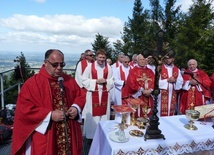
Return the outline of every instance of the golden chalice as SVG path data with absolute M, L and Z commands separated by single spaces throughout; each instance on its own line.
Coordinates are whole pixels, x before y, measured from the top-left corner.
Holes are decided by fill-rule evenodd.
M 190 121 L 189 120 L 189 124 L 184 125 L 184 127 L 190 130 L 197 130 L 197 128 L 194 124 L 193 126 L 194 122 L 194 121 L 198 120 L 200 115 L 200 112 L 196 110 L 186 110 L 185 112 L 186 116 Z
M 131 123 L 129 123 L 133 126 L 136 125 L 136 120 L 135 115 L 136 111 L 138 108 L 138 104 L 134 104 L 133 103 L 132 108 L 136 110 L 133 112 L 132 111 L 131 119 Z
M 146 105 L 147 106 L 143 106 L 142 109 L 142 111 L 144 115 L 144 118 L 148 120 L 148 114 L 150 113 L 151 109 L 151 107 Z
M 148 124 L 149 119 L 148 118 L 148 114 L 150 113 L 151 109 L 151 107 L 146 105 L 147 106 L 143 106 L 142 108 L 142 112 L 144 116 L 139 118 L 137 118 L 137 120 L 136 125 L 139 127 L 137 128 L 144 129 L 145 129 L 147 122 Z

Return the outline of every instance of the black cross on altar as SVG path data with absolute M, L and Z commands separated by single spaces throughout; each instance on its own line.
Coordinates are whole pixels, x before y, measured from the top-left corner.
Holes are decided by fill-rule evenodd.
M 154 64 L 156 68 L 155 69 L 155 87 L 152 93 L 154 96 L 154 106 L 152 110 L 152 114 L 150 117 L 149 121 L 149 125 L 146 130 L 145 137 L 144 135 L 145 140 L 150 139 L 156 139 L 161 138 L 165 139 L 164 135 L 162 134 L 160 129 L 158 127 L 160 123 L 159 124 L 159 119 L 157 115 L 158 112 L 157 107 L 158 101 L 157 101 L 159 93 L 160 93 L 159 87 L 158 83 L 160 75 L 162 63 L 163 63 L 163 59 L 171 52 L 169 51 L 163 51 L 163 40 L 164 34 L 163 30 L 159 30 L 157 34 L 156 51 L 154 51 L 151 53 L 150 54 L 154 60 Z

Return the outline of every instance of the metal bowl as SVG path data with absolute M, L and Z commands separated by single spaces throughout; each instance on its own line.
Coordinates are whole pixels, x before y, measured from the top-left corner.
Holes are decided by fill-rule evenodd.
M 185 111 L 186 117 L 190 120 L 195 121 L 199 119 L 200 113 L 199 111 L 195 110 L 187 110 Z

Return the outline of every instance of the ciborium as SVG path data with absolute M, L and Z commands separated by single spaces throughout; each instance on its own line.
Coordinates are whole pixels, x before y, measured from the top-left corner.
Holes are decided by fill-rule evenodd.
M 185 113 L 186 116 L 189 120 L 189 124 L 184 125 L 185 128 L 191 130 L 197 130 L 197 128 L 194 124 L 193 126 L 194 122 L 194 121 L 198 120 L 200 115 L 200 112 L 196 110 L 186 110 Z

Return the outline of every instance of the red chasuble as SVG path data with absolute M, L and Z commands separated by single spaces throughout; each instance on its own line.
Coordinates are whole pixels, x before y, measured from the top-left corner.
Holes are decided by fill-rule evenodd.
M 130 70 L 125 87 L 127 87 L 129 94 L 132 95 L 136 93 L 140 90 L 141 87 L 148 90 L 150 89 L 154 90 L 154 81 L 155 77 L 153 71 L 147 67 L 141 68 L 137 66 L 134 67 L 134 68 Z M 153 107 L 153 100 L 151 96 L 149 97 L 145 96 L 142 94 L 139 98 L 148 106 Z M 140 117 L 142 117 L 144 115 L 141 110 L 140 113 Z
M 197 91 L 199 90 L 195 87 L 197 86 L 191 86 L 189 90 L 188 91 L 184 90 L 181 91 L 180 104 L 180 112 L 183 114 L 185 114 L 185 110 L 190 109 L 194 109 L 195 105 L 196 106 L 204 105 L 206 100 L 211 98 L 211 95 L 209 91 L 207 90 L 202 86 L 201 85 L 202 91 L 203 92 Z M 211 81 L 209 77 L 204 71 L 200 70 L 197 70 L 199 71 L 193 73 L 196 79 L 205 86 L 205 87 L 210 88 L 211 84 Z M 191 76 L 187 74 L 183 74 L 184 84 L 187 80 L 191 80 L 192 78 Z M 185 72 L 189 72 L 192 73 L 190 70 L 186 70 Z M 204 98 L 203 96 L 204 94 Z
M 160 90 L 161 96 L 161 106 L 160 115 L 163 116 L 168 116 L 168 107 L 169 105 L 168 106 L 169 97 L 168 99 L 169 93 L 168 87 L 167 90 Z M 170 112 L 169 116 L 170 116 L 174 115 L 176 103 L 177 103 L 177 91 L 173 90 L 175 89 L 173 88 L 171 101 L 170 104 L 171 102 L 170 108 Z M 162 64 L 161 74 L 161 78 L 162 80 L 167 79 L 169 78 L 167 68 L 163 65 Z M 176 79 L 177 79 L 179 71 L 177 67 L 175 66 L 173 66 L 172 71 L 172 76 Z
M 61 132 L 64 125 L 60 122 L 58 123 L 51 121 L 44 135 L 40 133 L 35 131 L 35 130 L 46 117 L 48 113 L 56 109 L 61 109 L 61 99 L 59 95 L 59 88 L 57 84 L 58 79 L 54 79 L 48 74 L 43 66 L 38 74 L 35 75 L 26 81 L 22 87 L 16 106 L 15 115 L 13 134 L 12 141 L 12 155 L 25 155 L 25 144 L 27 139 L 31 136 L 31 155 L 35 155 L 44 154 L 48 155 L 63 154 L 65 145 L 65 139 L 59 136 L 64 136 Z M 82 110 L 85 103 L 85 92 L 82 91 L 77 84 L 74 79 L 67 75 L 63 74 L 64 83 L 65 101 L 66 108 L 70 107 L 75 102 Z M 67 123 L 68 133 L 69 136 L 68 139 L 71 143 L 70 148 L 72 155 L 80 155 L 82 150 L 82 136 L 80 124 L 75 120 L 71 120 L 69 119 Z
M 99 101 L 98 87 L 98 83 L 97 85 L 96 83 L 95 90 L 96 91 L 92 92 L 92 115 L 95 116 L 100 116 L 105 115 L 107 110 L 108 94 L 106 86 L 106 84 L 103 84 L 102 94 L 101 99 L 101 101 Z M 91 69 L 92 79 L 98 79 L 97 70 L 95 68 L 95 62 L 93 62 L 91 66 Z M 103 74 L 103 78 L 106 79 L 107 79 L 108 75 L 108 66 L 106 65 L 103 72 L 104 72 Z

